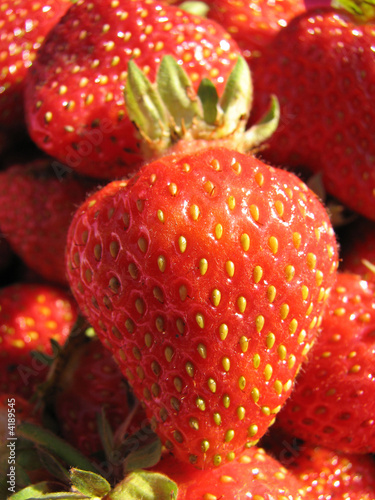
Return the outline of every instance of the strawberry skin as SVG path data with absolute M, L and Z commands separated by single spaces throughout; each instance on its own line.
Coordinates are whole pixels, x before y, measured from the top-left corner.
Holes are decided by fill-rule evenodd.
M 77 310 L 75 302 L 69 293 L 49 285 L 19 284 L 14 284 L 0 289 L 0 385 L 0 390 L 29 398 L 33 393 L 37 385 L 44 381 L 49 368 L 39 360 L 31 358 L 31 351 L 37 351 L 47 354 L 52 354 L 50 339 L 54 339 L 61 344 L 65 341 L 77 315 Z
M 314 172 L 322 172 L 325 189 L 347 206 L 369 218 L 374 220 L 375 208 L 375 171 L 374 164 L 375 150 L 374 109 L 372 105 L 375 90 L 374 39 L 374 22 L 358 24 L 351 15 L 330 8 L 307 12 L 293 19 L 285 28 L 281 30 L 259 60 L 255 60 L 252 67 L 255 91 L 254 117 L 264 109 L 272 92 L 278 97 L 281 109 L 280 125 L 262 154 L 266 159 L 274 164 L 308 168 Z
M 36 56 L 37 51 L 50 30 L 65 13 L 71 4 L 71 0 L 44 0 L 40 2 L 35 2 L 31 0 L 6 0 L 1 4 L 0 16 L 0 126 L 7 130 L 12 126 L 24 125 L 24 118 L 23 97 L 25 77 Z
M 201 78 L 207 77 L 217 84 L 220 92 L 240 53 L 237 45 L 223 28 L 214 22 L 184 12 L 174 7 L 150 0 L 123 0 L 109 3 L 98 0 L 88 2 L 79 0 L 71 8 L 65 17 L 56 26 L 39 52 L 28 79 L 26 95 L 26 111 L 30 135 L 40 148 L 81 173 L 91 176 L 111 179 L 127 175 L 142 159 L 135 128 L 127 115 L 123 95 L 129 59 L 134 58 L 139 67 L 145 70 L 152 82 L 164 54 L 172 54 L 188 73 L 196 91 Z
M 180 463 L 171 455 L 164 456 L 154 470 L 165 474 L 178 484 L 178 500 L 206 499 L 211 500 L 265 500 L 278 499 L 299 500 L 312 498 L 308 493 L 303 491 L 303 484 L 276 460 L 266 453 L 262 448 L 253 447 L 244 452 L 241 456 L 217 469 L 204 471 L 198 470 L 190 465 Z
M 77 206 L 84 201 L 87 191 L 91 191 L 96 184 L 94 181 L 80 178 L 67 171 L 66 167 L 57 164 L 50 159 L 43 158 L 24 164 L 17 164 L 12 166 L 0 173 L 0 229 L 15 253 L 20 257 L 27 266 L 45 279 L 63 285 L 67 284 L 64 261 L 64 253 L 67 232 L 73 213 Z
M 148 414 L 166 445 L 174 450 L 175 456 L 204 469 L 223 463 L 244 447 L 261 437 L 290 393 L 295 375 L 302 360 L 313 342 L 328 292 L 335 279 L 337 260 L 335 237 L 326 212 L 314 194 L 292 174 L 269 167 L 253 157 L 222 148 L 212 148 L 194 154 L 165 157 L 146 166 L 131 180 L 113 182 L 87 200 L 76 213 L 68 234 L 67 265 L 70 284 L 80 306 L 99 336 L 113 352 L 139 399 L 145 402 Z
M 338 274 L 337 283 L 333 289 L 323 317 L 321 334 L 310 354 L 310 357 L 297 380 L 293 394 L 277 418 L 278 425 L 298 437 L 310 442 L 348 453 L 366 453 L 375 451 L 374 415 L 375 411 L 374 389 L 375 379 L 373 372 L 375 347 L 374 327 L 375 323 L 375 284 L 362 280 L 360 276 L 343 272 Z

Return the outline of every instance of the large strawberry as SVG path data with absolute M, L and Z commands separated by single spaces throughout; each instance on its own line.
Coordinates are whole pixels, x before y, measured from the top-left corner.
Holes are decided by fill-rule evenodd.
M 246 500 L 250 499 L 259 500 L 269 500 L 273 499 L 282 500 L 299 500 L 312 498 L 308 492 L 303 490 L 303 483 L 277 461 L 261 448 L 254 447 L 246 451 L 242 455 L 218 469 L 201 471 L 190 465 L 179 463 L 172 455 L 164 456 L 154 470 L 167 475 L 178 485 L 178 500 L 220 500 Z
M 49 367 L 38 359 L 32 357 L 31 351 L 36 351 L 43 354 L 52 354 L 51 339 L 63 344 L 75 320 L 77 314 L 75 301 L 67 292 L 49 285 L 15 284 L 0 289 L 0 296 L 0 391 L 18 394 L 28 398 L 34 393 L 37 385 L 44 381 Z
M 72 0 L 44 0 L 40 3 L 29 0 L 2 1 L 0 13 L 0 127 L 8 131 L 10 126 L 18 126 L 24 124 L 23 94 L 25 77 L 35 58 L 37 51 L 50 30 L 67 10 L 71 6 Z
M 360 276 L 347 273 L 339 273 L 336 286 L 332 290 L 329 302 L 323 318 L 321 334 L 310 354 L 310 358 L 298 377 L 293 394 L 278 417 L 278 425 L 297 436 L 309 442 L 350 453 L 363 453 L 375 451 L 374 415 L 375 411 L 374 389 L 375 377 L 373 372 L 375 347 L 374 327 L 375 323 L 375 285 L 362 280 Z
M 221 94 L 226 79 L 240 53 L 238 47 L 225 30 L 213 21 L 205 20 L 154 0 L 122 0 L 109 3 L 98 0 L 89 1 L 79 0 L 69 10 L 66 16 L 57 24 L 40 50 L 31 70 L 26 93 L 28 126 L 32 138 L 45 151 L 76 170 L 87 175 L 108 178 L 126 175 L 142 158 L 135 129 L 126 111 L 123 94 L 129 60 L 134 59 L 153 81 L 161 59 L 166 54 L 172 54 L 189 74 L 195 89 L 202 78 L 207 77 L 217 84 Z
M 87 200 L 75 214 L 68 236 L 67 259 L 70 284 L 80 306 L 101 338 L 114 353 L 139 398 L 144 400 L 158 432 L 177 457 L 201 467 L 210 467 L 229 460 L 247 444 L 257 441 L 272 422 L 291 390 L 298 367 L 311 346 L 320 323 L 324 302 L 335 279 L 337 260 L 335 237 L 326 212 L 314 194 L 292 174 L 269 167 L 253 157 L 222 148 L 210 148 L 191 155 L 173 155 L 146 165 L 131 181 L 114 181 Z
M 270 93 L 276 94 L 280 102 L 281 110 L 280 126 L 269 142 L 269 147 L 263 151 L 264 158 L 274 163 L 297 167 L 301 166 L 322 173 L 326 190 L 352 209 L 374 220 L 375 211 L 375 171 L 374 167 L 375 149 L 374 109 L 372 105 L 375 90 L 374 20 L 365 22 L 344 11 L 328 7 L 304 13 L 296 18 L 279 32 L 258 62 L 254 58 L 253 69 L 255 93 L 255 115 L 267 104 Z M 362 2 L 354 1 L 347 4 L 356 5 Z
M 66 278 L 64 262 L 64 253 L 67 231 L 74 211 L 78 205 L 84 201 L 87 191 L 91 191 L 96 184 L 95 182 L 77 177 L 71 173 L 67 167 L 59 164 L 48 158 L 43 158 L 24 164 L 14 165 L 0 173 L 0 229 L 16 254 L 20 256 L 27 266 L 47 280 L 66 285 Z

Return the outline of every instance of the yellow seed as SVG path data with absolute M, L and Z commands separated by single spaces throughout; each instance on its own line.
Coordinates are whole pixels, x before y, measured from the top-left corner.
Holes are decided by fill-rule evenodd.
M 250 238 L 248 234 L 247 233 L 243 233 L 240 238 L 240 242 L 242 247 L 244 251 L 248 251 L 250 247 Z
M 214 289 L 211 296 L 212 298 L 213 305 L 216 307 L 219 306 L 221 299 L 221 293 L 218 289 Z
M 241 313 L 243 314 L 245 312 L 247 304 L 246 298 L 242 296 L 240 296 L 237 300 L 237 306 L 240 312 Z
M 255 354 L 253 357 L 253 364 L 254 368 L 258 368 L 260 364 L 260 356 L 259 354 Z
M 236 161 L 237 162 L 234 162 L 231 166 L 235 173 L 240 174 L 242 169 L 242 168 L 240 163 Z
M 290 322 L 289 327 L 289 331 L 291 335 L 294 335 L 295 331 L 296 332 L 298 325 L 298 321 L 295 319 L 294 319 Z
M 220 426 L 222 422 L 221 415 L 218 413 L 214 413 L 213 416 L 214 421 L 216 425 Z
M 262 173 L 261 172 L 257 172 L 254 177 L 256 182 L 259 186 L 260 187 L 262 187 L 264 183 L 264 177 Z
M 242 352 L 247 352 L 249 344 L 249 340 L 244 336 L 242 336 L 239 341 Z
M 244 389 L 246 385 L 246 380 L 244 376 L 241 376 L 238 381 L 238 383 L 240 390 L 244 390 Z
M 229 209 L 232 210 L 235 208 L 235 198 L 233 196 L 229 196 L 227 201 Z
M 276 200 L 274 205 L 277 212 L 280 217 L 282 217 L 284 213 L 284 205 L 282 201 L 280 200 Z
M 237 416 L 239 420 L 243 420 L 245 416 L 246 411 L 244 407 L 242 406 L 241 406 L 237 408 Z
M 199 207 L 197 205 L 193 204 L 190 208 L 190 213 L 193 220 L 197 220 L 199 216 L 200 212 Z
M 203 329 L 205 326 L 205 320 L 203 314 L 199 313 L 197 313 L 195 317 L 197 323 L 200 328 Z
M 213 462 L 215 466 L 219 466 L 220 465 L 222 461 L 222 457 L 218 454 L 214 456 L 213 461 Z
M 275 300 L 276 294 L 276 288 L 272 285 L 270 285 L 267 290 L 267 297 L 269 302 L 271 303 Z
M 217 159 L 213 159 L 210 163 L 210 164 L 214 170 L 218 171 L 219 169 L 220 171 L 220 164 L 218 160 Z
M 289 379 L 284 385 L 283 387 L 285 392 L 291 391 L 290 390 L 292 387 L 293 383 L 291 379 Z
M 119 243 L 116 241 L 112 241 L 110 244 L 110 253 L 113 258 L 116 258 L 119 252 L 120 248 Z
M 265 319 L 263 315 L 258 315 L 255 320 L 255 325 L 258 333 L 262 331 L 263 327 L 264 327 Z
M 187 245 L 187 241 L 185 237 L 184 236 L 180 236 L 178 239 L 178 245 L 181 252 L 182 253 L 184 253 L 186 250 Z
M 273 371 L 272 366 L 273 365 L 267 364 L 266 365 L 264 371 L 264 377 L 266 381 L 269 381 L 271 379 Z
M 147 241 L 144 237 L 140 237 L 138 240 L 138 246 L 142 253 L 145 253 L 147 250 Z
M 202 498 L 202 500 L 218 500 L 217 496 L 213 494 L 209 493 L 205 493 Z
M 157 216 L 160 222 L 164 223 L 165 221 L 165 217 L 163 211 L 159 209 L 157 212 Z
M 278 249 L 278 241 L 276 237 L 272 236 L 271 236 L 268 241 L 269 248 L 270 248 L 272 253 L 275 254 L 277 253 Z
M 210 446 L 209 442 L 207 440 L 203 440 L 201 443 L 201 449 L 203 453 L 207 452 Z
M 248 431 L 248 436 L 251 437 L 255 436 L 257 434 L 258 430 L 258 426 L 256 424 L 252 424 L 254 425 L 249 426 Z
M 212 195 L 214 191 L 215 187 L 213 183 L 211 181 L 206 181 L 203 187 L 206 192 L 206 193 Z
M 216 382 L 213 378 L 209 378 L 207 382 L 209 389 L 212 393 L 215 393 L 217 387 Z
M 150 348 L 153 343 L 153 338 L 151 334 L 150 333 L 146 333 L 144 338 L 145 340 L 145 345 Z
M 288 359 L 288 365 L 289 369 L 292 369 L 294 366 L 296 362 L 296 357 L 292 354 L 291 354 Z
M 266 345 L 268 349 L 270 349 L 274 346 L 276 338 L 274 334 L 271 332 L 267 335 L 266 340 Z
M 143 300 L 140 298 L 139 298 L 135 301 L 135 305 L 136 309 L 139 314 L 143 314 L 145 309 L 145 305 Z
M 295 270 L 294 266 L 289 264 L 289 265 L 286 266 L 284 271 L 285 273 L 285 277 L 288 282 L 292 280 L 294 276 L 295 272 Z
M 168 187 L 168 189 L 170 193 L 172 196 L 176 196 L 178 191 L 177 185 L 174 183 L 170 183 Z
M 261 266 L 255 266 L 254 270 L 253 271 L 253 278 L 255 283 L 259 283 L 262 278 L 263 274 L 263 270 Z
M 173 382 L 175 387 L 178 392 L 181 392 L 183 388 L 183 384 L 182 380 L 178 377 L 175 377 Z
M 223 228 L 221 224 L 220 223 L 216 225 L 215 230 L 215 235 L 216 239 L 220 240 L 223 234 Z
M 298 341 L 301 345 L 305 340 L 307 334 L 305 330 L 303 328 L 299 334 L 298 339 Z
M 207 349 L 205 345 L 201 343 L 199 343 L 197 347 L 198 352 L 200 356 L 204 359 L 208 358 L 207 357 Z
M 196 405 L 201 411 L 205 411 L 206 407 L 205 402 L 203 398 L 197 397 L 196 401 Z
M 185 324 L 182 318 L 178 318 L 176 321 L 176 325 L 178 330 L 180 334 L 183 334 L 185 330 Z
M 233 262 L 228 260 L 225 265 L 225 269 L 229 277 L 233 277 L 235 269 L 234 263 Z
M 294 247 L 298 250 L 300 246 L 301 242 L 301 238 L 302 238 L 300 233 L 296 232 L 294 232 L 293 235 L 293 243 Z
M 305 316 L 309 316 L 313 310 L 314 306 L 313 302 L 312 301 L 309 305 L 308 309 L 307 309 L 305 314 L 307 315 Z
M 233 477 L 227 475 L 223 475 L 220 477 L 220 481 L 224 483 L 228 483 L 235 482 L 235 479 L 234 481 Z
M 252 400 L 253 398 L 254 403 L 257 403 L 259 401 L 260 395 L 259 389 L 255 388 L 253 388 L 251 392 Z
M 324 276 L 322 271 L 318 270 L 316 272 L 316 282 L 317 286 L 321 286 L 322 282 L 323 282 L 323 278 Z
M 229 442 L 233 439 L 235 434 L 234 430 L 231 429 L 227 431 L 225 435 L 225 442 Z
M 276 393 L 279 394 L 281 394 L 283 389 L 283 385 L 281 381 L 280 380 L 276 380 L 274 384 L 274 388 Z
M 312 253 L 308 253 L 307 258 L 307 264 L 310 270 L 312 270 L 315 268 L 317 259 L 316 255 Z
M 255 222 L 258 222 L 260 214 L 259 213 L 259 207 L 253 204 L 250 207 L 250 213 L 252 217 Z
M 187 373 L 190 377 L 194 377 L 194 367 L 192 363 L 191 362 L 187 362 L 185 365 L 185 369 Z
M 309 290 L 307 286 L 306 285 L 302 285 L 301 289 L 302 295 L 303 300 L 307 300 L 307 299 L 309 295 Z
M 267 416 L 269 416 L 271 413 L 271 409 L 267 406 L 262 406 L 261 409 L 262 413 Z
M 181 285 L 179 288 L 179 295 L 181 300 L 184 301 L 186 300 L 187 296 L 187 289 L 185 285 Z
M 230 399 L 229 395 L 225 394 L 222 399 L 223 404 L 225 408 L 229 408 L 230 404 Z
M 221 340 L 225 340 L 228 334 L 228 332 L 229 330 L 227 325 L 225 324 L 221 324 L 219 328 L 219 333 Z
M 222 360 L 222 364 L 223 368 L 227 373 L 230 369 L 230 359 L 227 357 L 223 357 Z
M 158 267 L 161 272 L 164 273 L 166 268 L 166 260 L 164 256 L 159 256 L 157 260 Z
M 205 275 L 208 269 L 208 261 L 206 259 L 202 258 L 199 262 L 199 269 L 202 276 Z
M 189 420 L 189 423 L 190 427 L 194 429 L 195 430 L 199 430 L 199 424 L 198 419 L 197 419 L 193 417 L 192 416 Z

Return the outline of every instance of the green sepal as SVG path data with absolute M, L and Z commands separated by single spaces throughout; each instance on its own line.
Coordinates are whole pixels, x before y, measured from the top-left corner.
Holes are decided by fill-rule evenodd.
M 244 143 L 245 147 L 245 150 L 250 150 L 253 148 L 258 146 L 265 141 L 270 138 L 277 128 L 279 123 L 280 117 L 280 109 L 279 102 L 276 96 L 272 94 L 271 98 L 271 102 L 269 108 L 261 119 L 249 129 L 245 133 L 245 139 Z
M 176 483 L 174 482 L 168 477 L 166 475 L 154 472 L 140 470 L 129 473 L 122 482 L 118 484 L 106 498 L 106 500 L 162 500 L 172 500 L 177 499 L 178 489 Z
M 138 67 L 134 61 L 130 60 L 128 64 L 128 69 L 127 82 L 125 87 L 124 96 L 128 114 L 131 120 L 144 135 L 148 139 L 154 141 L 162 139 L 166 132 L 169 128 L 167 114 L 161 98 L 149 80 Z
M 185 11 L 185 12 L 202 17 L 206 17 L 210 9 L 208 5 L 206 3 L 199 1 L 188 1 L 188 0 L 178 5 L 178 8 Z
M 224 117 L 224 125 L 222 128 L 221 136 L 227 136 L 237 129 L 238 125 L 241 121 L 246 121 L 249 115 L 253 98 L 253 90 L 251 74 L 249 67 L 245 59 L 240 56 L 228 78 L 223 94 L 220 100 L 220 108 L 222 109 Z
M 81 470 L 73 467 L 70 471 L 70 479 L 73 486 L 81 493 L 90 497 L 97 497 L 101 498 L 108 494 L 111 490 L 111 486 L 106 479 L 98 474 L 93 473 L 89 471 Z
M 68 470 L 50 453 L 44 448 L 37 447 L 38 454 L 39 460 L 45 469 L 47 471 L 55 478 L 60 481 L 64 483 L 69 484 L 70 478 Z
M 177 127 L 177 131 L 181 134 L 184 129 L 189 128 L 194 118 L 201 115 L 201 110 L 191 82 L 189 77 L 180 64 L 175 60 L 173 56 L 165 55 L 162 60 L 159 67 L 156 79 L 157 89 L 162 100 L 174 121 L 174 125 Z
M 56 492 L 57 484 L 46 481 L 44 481 L 26 487 L 10 496 L 8 500 L 27 500 L 43 498 Z M 58 493 L 66 495 L 69 492 L 62 492 Z
M 17 428 L 17 432 L 19 436 L 29 440 L 38 446 L 44 447 L 54 455 L 58 457 L 71 466 L 78 467 L 82 469 L 97 473 L 99 472 L 95 466 L 82 454 L 76 449 L 65 441 L 48 430 L 36 425 L 26 422 L 22 422 Z
M 332 0 L 331 3 L 332 7 L 345 10 L 349 12 L 363 21 L 367 21 L 374 20 L 375 16 L 375 0 Z
M 125 440 L 122 450 L 126 456 L 124 463 L 124 472 L 128 472 L 140 469 L 152 467 L 158 463 L 161 457 L 162 449 L 161 439 L 149 428 L 144 427 Z
M 218 109 L 217 107 L 219 99 L 217 91 L 215 85 L 207 78 L 203 78 L 199 86 L 197 93 L 202 105 L 204 121 L 212 126 L 216 123 L 218 114 Z
M 97 414 L 97 423 L 100 439 L 104 452 L 106 459 L 110 461 L 114 451 L 115 446 L 114 443 L 114 438 L 112 429 L 110 424 L 105 414 L 104 407 L 101 412 Z

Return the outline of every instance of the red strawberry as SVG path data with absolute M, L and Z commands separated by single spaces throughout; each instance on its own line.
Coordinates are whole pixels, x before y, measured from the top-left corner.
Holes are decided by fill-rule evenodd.
M 47 280 L 66 285 L 66 278 L 64 262 L 64 252 L 67 232 L 74 210 L 85 198 L 87 190 L 92 190 L 96 184 L 92 181 L 79 178 L 72 175 L 67 168 L 49 159 L 42 159 L 26 164 L 15 165 L 0 173 L 0 229 L 14 250 L 31 269 L 37 272 Z
M 269 500 L 273 499 L 282 500 L 298 500 L 311 498 L 307 492 L 303 491 L 303 484 L 261 448 L 253 447 L 245 452 L 239 457 L 217 469 L 201 471 L 191 465 L 179 463 L 172 455 L 165 456 L 153 470 L 167 475 L 178 484 L 178 500 L 191 500 L 195 499 L 214 500 Z
M 0 16 L 0 126 L 7 130 L 12 126 L 22 125 L 24 121 L 23 96 L 25 77 L 35 58 L 36 54 L 46 35 L 71 5 L 71 0 L 43 0 L 43 2 L 35 2 L 31 0 L 6 0 L 1 4 Z
M 207 16 L 223 26 L 237 42 L 244 56 L 250 63 L 254 57 L 259 57 L 263 50 L 280 30 L 287 25 L 289 21 L 299 14 L 305 11 L 304 0 L 206 0 L 205 2 L 210 7 Z
M 55 287 L 44 285 L 22 284 L 16 284 L 0 289 L 0 385 L 0 391 L 18 394 L 28 398 L 33 394 L 37 385 L 44 381 L 49 368 L 39 360 L 32 358 L 31 351 L 37 351 L 47 354 L 52 354 L 50 339 L 53 339 L 60 343 L 64 342 L 76 318 L 76 306 L 74 301 L 68 293 Z
M 335 238 L 326 213 L 314 194 L 292 174 L 269 167 L 253 157 L 222 148 L 212 148 L 194 154 L 165 157 L 146 166 L 128 183 L 124 181 L 112 182 L 85 202 L 75 214 L 68 236 L 67 257 L 70 284 L 80 306 L 101 339 L 111 348 L 139 399 L 144 400 L 159 434 L 179 459 L 207 468 L 225 461 L 261 437 L 290 393 L 295 375 L 302 360 L 313 342 L 328 292 L 334 282 L 337 263 Z
M 371 219 L 375 218 L 375 171 L 374 167 L 375 149 L 374 108 L 372 104 L 375 92 L 374 37 L 374 21 L 362 22 L 343 11 L 328 8 L 307 12 L 293 19 L 285 28 L 281 30 L 259 60 L 252 65 L 255 91 L 255 117 L 267 105 L 270 93 L 278 97 L 281 109 L 281 119 L 279 127 L 268 143 L 269 147 L 263 151 L 264 158 L 273 163 L 297 167 L 301 166 L 323 174 L 323 181 L 327 192 L 332 194 L 347 206 Z
M 304 367 L 299 376 L 293 393 L 278 417 L 278 424 L 289 432 L 309 442 L 350 453 L 363 453 L 375 451 L 375 401 L 373 396 L 375 379 L 374 370 L 375 338 L 374 334 L 375 324 L 375 285 L 362 280 L 359 276 L 347 273 L 339 273 L 336 286 L 331 293 L 330 299 L 321 324 L 322 332 L 311 353 L 309 361 Z
M 31 136 L 43 150 L 81 173 L 97 177 L 111 178 L 127 174 L 142 158 L 135 129 L 126 112 L 123 95 L 129 60 L 133 58 L 141 68 L 145 70 L 153 82 L 161 59 L 166 54 L 173 55 L 188 73 L 196 89 L 202 77 L 207 77 L 217 84 L 221 94 L 226 79 L 240 53 L 237 45 L 223 29 L 215 23 L 152 0 L 117 0 L 109 4 L 100 0 L 87 1 L 79 0 L 71 8 L 67 14 L 54 29 L 41 49 L 31 71 L 26 93 L 28 126 Z
M 375 281 L 375 250 L 375 226 L 374 222 L 363 219 L 356 221 L 348 227 L 344 235 L 341 247 L 341 251 L 342 257 L 340 266 L 343 271 L 349 272 L 361 275 L 366 281 Z
M 131 409 L 131 397 L 128 386 L 112 356 L 111 352 L 96 339 L 82 345 L 73 353 L 58 383 L 56 394 L 56 413 L 64 438 L 87 455 L 94 456 L 101 450 L 103 446 L 98 428 L 98 417 L 104 409 L 106 419 L 114 432 L 126 419 Z M 136 425 L 140 426 L 145 419 L 144 411 L 138 410 L 129 427 L 136 431 Z

